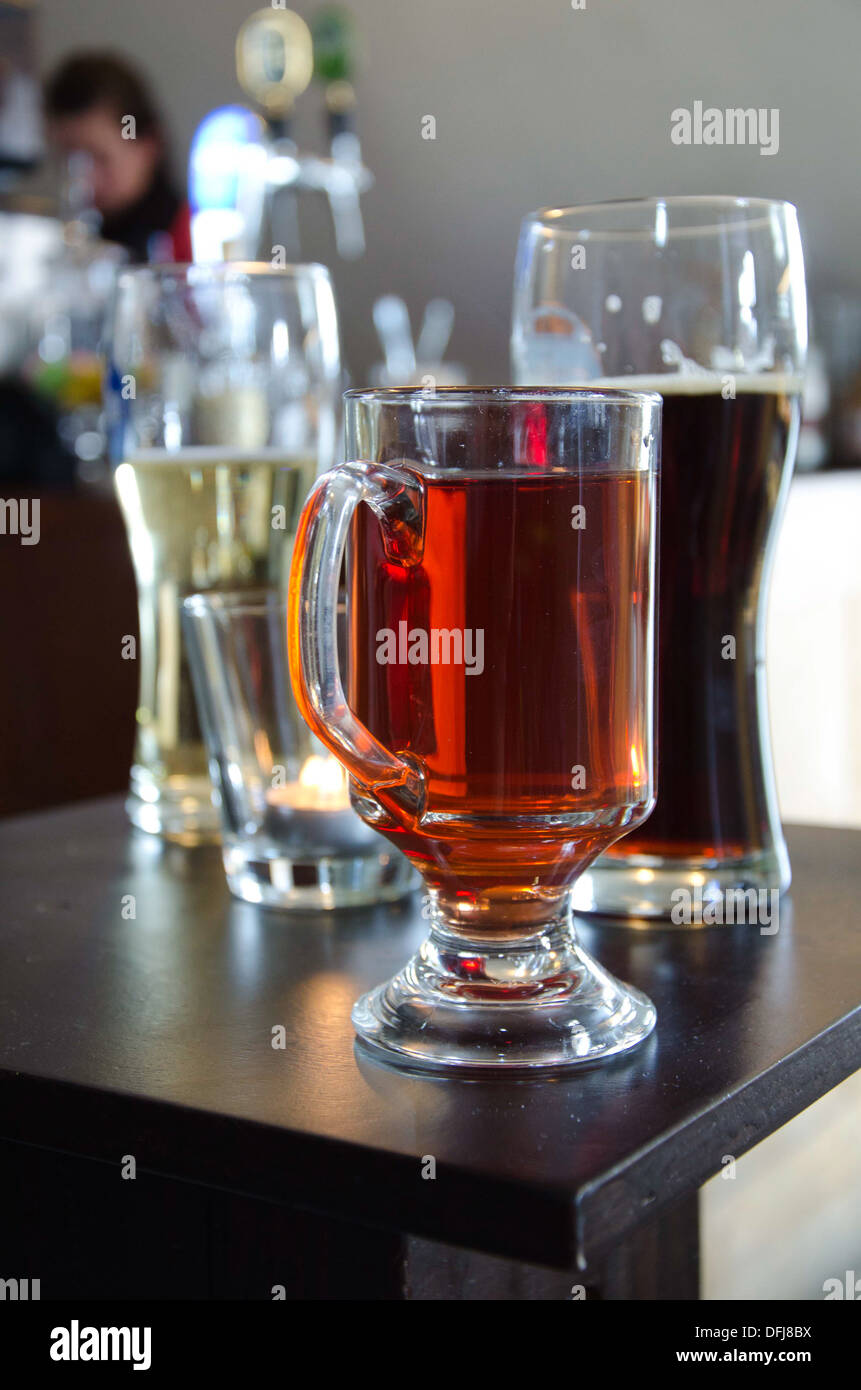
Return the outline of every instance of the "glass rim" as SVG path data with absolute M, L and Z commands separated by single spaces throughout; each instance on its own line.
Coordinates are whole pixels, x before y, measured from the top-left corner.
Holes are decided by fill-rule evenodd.
M 201 617 L 213 612 L 227 615 L 264 616 L 270 612 L 274 603 L 279 609 L 283 607 L 286 622 L 286 598 L 277 589 L 260 587 L 250 589 L 199 591 L 184 597 L 181 607 L 184 612 L 196 617 Z
M 462 406 L 497 404 L 543 403 L 569 405 L 584 402 L 612 404 L 621 407 L 638 408 L 645 404 L 661 404 L 662 398 L 658 391 L 616 387 L 593 387 L 585 383 L 581 386 L 566 387 L 498 386 L 441 386 L 428 393 L 422 387 L 370 388 L 354 388 L 343 393 L 344 405 L 354 402 L 388 404 L 394 405 L 415 402 L 431 407 L 436 404 Z
M 122 267 L 117 276 L 117 282 L 151 279 L 155 281 L 173 278 L 193 285 L 197 280 L 202 287 L 208 283 L 216 284 L 240 283 L 244 280 L 262 283 L 268 281 L 277 282 L 318 278 L 330 279 L 329 269 L 320 262 L 293 263 L 283 266 L 273 266 L 267 262 L 245 261 L 216 261 L 212 262 L 161 262 L 149 265 Z
M 710 212 L 718 219 L 722 213 L 740 213 L 737 221 L 722 221 L 668 225 L 663 240 L 684 236 L 709 235 L 736 227 L 741 228 L 755 226 L 757 219 L 767 219 L 775 210 L 797 219 L 797 207 L 788 200 L 729 194 L 679 194 L 613 199 L 580 204 L 543 206 L 526 215 L 522 222 L 523 229 L 536 227 L 555 231 L 562 235 L 577 235 L 584 232 L 593 239 L 633 238 L 653 235 L 654 215 L 658 208 Z M 588 226 L 589 219 L 599 216 L 639 212 L 645 215 L 642 224 L 626 226 Z M 646 212 L 652 212 L 652 228 L 645 221 Z M 586 225 L 578 225 L 578 219 L 585 219 Z

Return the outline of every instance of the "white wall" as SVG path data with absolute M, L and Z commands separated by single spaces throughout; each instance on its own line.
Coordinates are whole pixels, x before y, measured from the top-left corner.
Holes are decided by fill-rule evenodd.
M 857 249 L 861 193 L 858 176 L 860 6 L 852 0 L 586 0 L 585 12 L 562 0 L 352 0 L 368 54 L 359 89 L 361 136 L 378 184 L 366 201 L 370 253 L 360 265 L 335 267 L 347 348 L 358 373 L 377 355 L 369 305 L 384 290 L 402 292 L 416 320 L 427 298 L 443 292 L 454 298 L 460 314 L 452 349 L 471 366 L 473 380 L 505 380 L 513 256 L 520 216 L 538 205 L 660 192 L 732 192 L 787 197 L 800 205 L 812 283 L 861 286 L 861 261 Z M 41 49 L 44 67 L 75 46 L 110 45 L 135 55 L 157 83 L 175 135 L 182 166 L 193 127 L 210 107 L 240 97 L 233 71 L 233 39 L 253 0 L 41 0 Z M 712 105 L 780 108 L 780 150 L 773 158 L 744 147 L 679 148 L 669 142 L 670 112 L 699 98 Z M 305 250 L 309 258 L 333 260 L 331 239 L 323 216 L 315 217 Z M 320 138 L 319 98 L 305 95 L 300 127 L 310 141 Z M 419 122 L 426 113 L 437 117 L 437 141 L 422 141 Z M 317 5 L 310 0 L 295 0 L 295 9 L 308 16 Z
M 775 554 L 768 628 L 767 661 L 770 712 L 779 801 L 783 818 L 794 822 L 861 826 L 861 542 L 861 472 L 804 475 L 794 478 Z

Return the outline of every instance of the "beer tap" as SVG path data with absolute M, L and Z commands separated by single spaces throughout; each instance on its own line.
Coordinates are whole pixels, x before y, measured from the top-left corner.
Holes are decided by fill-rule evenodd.
M 261 111 L 268 126 L 262 142 L 266 148 L 259 226 L 246 228 L 243 254 L 261 255 L 263 234 L 268 221 L 273 242 L 286 245 L 292 255 L 298 255 L 298 221 L 295 196 L 307 192 L 323 193 L 329 201 L 338 253 L 345 259 L 358 258 L 366 248 L 359 197 L 373 184 L 373 177 L 363 163 L 359 141 L 354 128 L 355 97 L 351 82 L 350 17 L 338 7 L 330 7 L 317 17 L 314 36 L 305 21 L 292 11 L 270 7 L 253 13 L 240 28 L 236 45 L 237 73 L 241 86 Z M 324 83 L 330 153 L 325 156 L 300 151 L 291 135 L 294 104 L 315 76 Z
M 362 163 L 361 148 L 355 125 L 356 98 L 353 83 L 357 45 L 351 15 L 340 5 L 329 5 L 318 11 L 313 21 L 312 34 L 315 78 L 324 86 L 331 168 L 328 192 L 339 254 L 346 259 L 359 258 L 366 248 L 359 198 L 373 183 L 373 177 Z

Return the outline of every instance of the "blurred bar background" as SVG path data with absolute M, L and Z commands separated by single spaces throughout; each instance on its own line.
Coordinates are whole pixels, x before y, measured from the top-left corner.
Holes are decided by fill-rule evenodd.
M 393 5 L 390 0 L 357 0 L 353 7 L 361 53 L 356 84 L 363 155 L 377 182 L 363 200 L 368 250 L 361 262 L 338 264 L 326 209 L 312 208 L 303 250 L 332 267 L 352 372 L 360 376 L 379 355 L 370 312 L 375 298 L 387 290 L 403 295 L 416 325 L 424 303 L 443 292 L 464 310 L 455 327 L 455 355 L 470 366 L 472 380 L 507 381 L 512 262 L 520 218 L 536 207 L 659 193 L 725 193 L 787 198 L 799 207 L 812 300 L 831 289 L 861 295 L 861 265 L 857 253 L 861 190 L 857 176 L 857 97 L 861 16 L 851 0 L 788 5 L 782 0 L 727 0 L 718 7 L 703 1 L 652 0 L 619 6 L 596 0 L 575 11 L 566 0 L 475 0 Z M 247 0 L 175 1 L 42 0 L 37 9 L 39 71 L 46 72 L 72 50 L 109 47 L 133 57 L 152 81 L 171 130 L 175 170 L 184 171 L 194 129 L 212 107 L 243 100 L 233 61 L 237 30 L 255 6 Z M 779 151 L 771 157 L 751 148 L 676 146 L 670 140 L 670 112 L 697 99 L 719 107 L 780 108 Z M 296 139 L 302 147 L 321 144 L 321 101 L 308 95 L 296 104 Z M 291 9 L 310 20 L 320 5 L 291 0 Z M 435 116 L 436 139 L 423 139 L 422 117 Z

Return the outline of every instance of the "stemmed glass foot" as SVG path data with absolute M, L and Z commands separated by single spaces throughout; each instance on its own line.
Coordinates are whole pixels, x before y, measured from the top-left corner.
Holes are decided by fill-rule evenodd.
M 433 916 L 428 938 L 402 971 L 358 1000 L 352 1012 L 352 1021 L 363 1042 L 375 1051 L 390 1054 L 390 1060 L 423 1068 L 551 1068 L 592 1063 L 634 1047 L 652 1033 L 657 1011 L 645 995 L 615 978 L 580 947 L 568 905 L 540 931 L 515 939 L 484 934 L 481 941 L 472 941 Z

